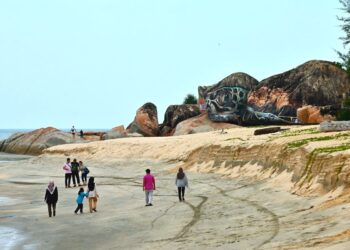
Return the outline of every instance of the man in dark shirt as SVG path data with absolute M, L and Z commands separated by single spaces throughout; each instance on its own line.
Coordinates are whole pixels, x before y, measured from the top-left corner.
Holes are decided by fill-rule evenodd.
M 80 187 L 81 185 L 80 186 L 79 170 L 79 164 L 75 158 L 71 164 L 71 168 L 72 172 L 73 184 L 75 188 L 76 186 L 76 181 L 77 179 L 77 183 Z

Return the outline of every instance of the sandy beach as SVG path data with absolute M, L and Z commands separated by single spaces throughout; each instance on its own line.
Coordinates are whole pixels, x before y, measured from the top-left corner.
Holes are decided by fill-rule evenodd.
M 346 220 L 350 206 L 347 202 L 331 203 L 335 198 L 342 194 L 342 187 L 322 195 L 312 195 L 304 196 L 293 193 L 285 187 L 290 187 L 288 174 L 280 173 L 279 178 L 257 178 L 250 173 L 250 176 L 238 175 L 236 171 L 219 168 L 215 171 L 207 166 L 200 170 L 200 165 L 186 168 L 190 187 L 186 192 L 186 202 L 179 202 L 175 185 L 175 171 L 180 166 L 185 166 L 186 159 L 190 159 L 188 148 L 195 148 L 197 144 L 210 143 L 211 138 L 218 138 L 217 132 L 207 134 L 168 138 L 137 138 L 90 143 L 83 145 L 64 145 L 51 148 L 41 156 L 18 161 L 0 163 L 0 244 L 3 249 L 173 249 L 348 249 L 350 245 L 350 221 Z M 67 156 L 74 157 L 85 162 L 95 179 L 100 195 L 96 213 L 88 213 L 88 201 L 84 201 L 84 214 L 75 215 L 77 188 L 65 189 L 62 166 Z M 150 168 L 156 177 L 157 187 L 154 198 L 153 207 L 145 207 L 141 183 L 145 168 Z M 58 187 L 59 195 L 56 217 L 49 218 L 44 200 L 44 192 L 49 179 L 53 179 Z M 250 137 L 249 129 L 238 131 L 228 131 L 220 140 L 224 146 L 227 140 L 238 133 L 244 138 Z M 164 150 L 174 149 L 168 155 Z M 153 143 L 158 146 L 146 147 Z M 139 153 L 142 147 L 144 154 Z M 172 157 L 180 159 L 176 162 Z

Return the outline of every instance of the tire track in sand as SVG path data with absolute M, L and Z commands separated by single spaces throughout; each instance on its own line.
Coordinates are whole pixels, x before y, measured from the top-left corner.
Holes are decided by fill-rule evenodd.
M 227 192 L 237 190 L 237 188 L 227 190 L 223 190 L 223 189 L 213 184 L 202 183 L 202 184 L 206 184 L 211 186 L 217 189 L 222 196 L 232 199 L 239 200 L 239 201 L 247 203 L 256 208 L 257 210 L 267 214 L 272 218 L 273 225 L 272 228 L 272 235 L 267 239 L 261 243 L 256 247 L 253 249 L 258 249 L 264 245 L 272 241 L 272 239 L 276 237 L 276 236 L 279 232 L 279 220 L 277 215 L 270 210 L 263 206 L 257 203 L 244 198 L 234 197 L 227 194 Z
M 189 231 L 200 219 L 202 213 L 201 212 L 202 207 L 205 202 L 207 202 L 208 198 L 209 197 L 203 196 L 194 196 L 202 199 L 202 201 L 196 206 L 186 201 L 184 203 L 190 207 L 193 211 L 193 215 L 191 221 L 184 226 L 180 231 L 179 233 L 178 233 L 173 237 L 158 240 L 152 241 L 148 241 L 151 242 L 158 242 L 171 241 L 175 241 L 181 238 L 186 235 Z M 170 208 L 174 207 L 176 204 L 175 202 L 175 204 L 167 209 L 166 212 L 168 212 Z M 165 215 L 166 214 L 162 214 L 162 215 L 156 218 L 155 220 Z M 151 222 L 154 223 L 154 222 L 155 221 Z

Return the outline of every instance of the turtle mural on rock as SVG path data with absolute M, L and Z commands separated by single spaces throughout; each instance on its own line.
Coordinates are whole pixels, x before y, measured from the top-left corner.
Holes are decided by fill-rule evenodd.
M 260 112 L 248 104 L 248 95 L 251 90 L 259 84 L 257 80 L 250 76 L 244 73 L 234 73 L 220 81 L 219 83 L 211 86 L 200 86 L 198 89 L 200 99 L 205 101 L 209 119 L 216 122 L 228 122 L 240 125 L 258 125 L 281 124 L 289 124 L 292 122 L 271 113 Z

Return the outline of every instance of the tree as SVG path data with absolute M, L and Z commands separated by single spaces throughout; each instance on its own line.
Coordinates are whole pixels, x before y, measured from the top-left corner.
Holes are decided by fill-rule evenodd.
M 342 109 L 340 109 L 337 113 L 336 118 L 338 121 L 342 121 L 346 120 L 346 121 L 350 120 L 350 98 L 348 98 L 343 101 L 343 105 Z
M 339 1 L 343 7 L 341 9 L 345 14 L 346 15 L 341 17 L 337 16 L 337 19 L 343 23 L 341 26 L 342 30 L 345 32 L 345 36 L 339 38 L 343 41 L 344 50 L 348 48 L 347 47 L 350 43 L 350 1 L 348 0 L 339 0 Z M 348 50 L 347 52 L 343 53 L 339 52 L 341 51 L 336 51 L 338 55 L 342 62 L 340 63 L 343 69 L 345 69 L 350 76 L 350 51 Z
M 196 97 L 192 94 L 187 94 L 187 95 L 184 100 L 183 103 L 184 104 L 197 104 L 198 102 Z

